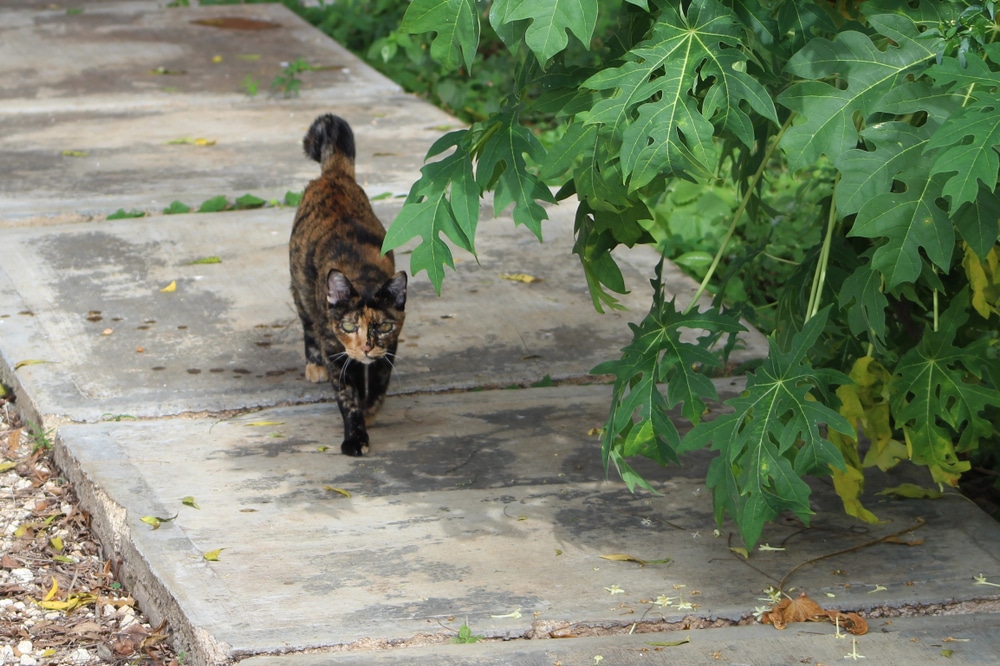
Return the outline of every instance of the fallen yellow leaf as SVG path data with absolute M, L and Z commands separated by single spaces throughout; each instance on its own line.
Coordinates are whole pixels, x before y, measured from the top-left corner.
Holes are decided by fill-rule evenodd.
M 221 553 L 226 548 L 220 548 L 205 553 L 202 558 L 207 561 L 218 561 Z
M 264 427 L 271 426 L 282 425 L 285 423 L 281 421 L 257 421 L 245 424 L 245 427 Z
M 53 575 L 52 579 L 52 583 L 50 589 L 42 601 L 49 601 L 53 599 L 58 591 L 58 584 L 56 579 Z
M 90 603 L 92 603 L 96 600 L 96 596 L 92 594 L 85 594 L 81 595 L 71 595 L 64 601 L 58 601 L 54 600 L 37 602 L 40 607 L 47 610 L 53 610 L 69 612 L 80 606 Z
M 11 461 L 6 461 L 0 464 L 0 473 L 2 473 L 12 469 L 16 468 L 16 463 Z
M 340 494 L 348 498 L 351 498 L 351 493 L 347 490 L 335 487 L 329 486 L 324 486 L 324 490 L 331 492 L 335 492 Z
M 182 504 L 200 510 L 200 507 L 195 500 L 194 496 L 186 496 L 181 499 Z
M 89 154 L 85 151 L 75 150 L 64 150 L 61 152 L 62 156 L 71 157 L 85 157 Z
M 158 517 L 150 515 L 142 517 L 140 520 L 145 523 L 151 525 L 154 530 L 159 528 L 163 522 L 168 522 L 173 520 L 177 517 L 176 513 L 175 516 L 167 518 Z
M 537 281 L 541 281 L 541 279 L 532 275 L 524 273 L 500 273 L 499 277 L 507 280 L 529 284 Z
M 184 137 L 184 138 L 175 139 L 167 142 L 168 145 L 175 145 L 184 144 L 200 146 L 212 146 L 216 144 L 216 140 L 201 138 Z
M 51 363 L 51 361 L 42 360 L 34 359 L 28 359 L 16 363 L 14 367 L 15 370 L 19 369 L 22 367 L 39 364 Z
M 177 286 L 176 281 L 172 281 L 168 285 L 158 291 L 162 293 L 171 293 L 176 291 Z
M 642 566 L 649 564 L 663 564 L 669 562 L 671 558 L 666 558 L 659 560 L 644 560 L 637 557 L 622 553 L 612 554 L 599 556 L 603 559 L 614 561 L 625 561 L 638 563 Z

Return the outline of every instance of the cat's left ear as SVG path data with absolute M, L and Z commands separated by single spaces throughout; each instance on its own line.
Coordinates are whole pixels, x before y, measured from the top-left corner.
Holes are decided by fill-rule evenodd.
M 387 281 L 380 290 L 384 297 L 392 301 L 396 309 L 403 310 L 405 305 L 407 284 L 407 275 L 404 271 L 400 271 Z

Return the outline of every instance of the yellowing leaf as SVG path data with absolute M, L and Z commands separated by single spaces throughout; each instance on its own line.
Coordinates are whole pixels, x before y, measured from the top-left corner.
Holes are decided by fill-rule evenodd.
M 203 138 L 193 138 L 185 137 L 183 138 L 175 139 L 167 142 L 168 145 L 175 145 L 184 144 L 200 146 L 212 146 L 216 144 L 216 140 L 214 140 Z
M 203 559 L 207 561 L 218 561 L 221 553 L 226 548 L 220 548 L 204 553 Z
M 6 461 L 0 464 L 0 473 L 2 473 L 12 469 L 16 468 L 16 463 L 11 461 Z
M 216 64 L 223 62 L 223 57 L 220 55 L 216 55 L 212 57 L 212 62 Z
M 49 601 L 53 599 L 58 591 L 58 584 L 56 579 L 53 575 L 52 582 L 50 588 L 48 592 L 45 596 L 42 601 Z
M 285 423 L 281 421 L 265 421 L 257 421 L 245 424 L 245 427 L 264 427 L 282 425 Z
M 944 495 L 939 490 L 932 488 L 924 488 L 911 483 L 904 483 L 898 486 L 884 489 L 875 494 L 898 498 L 917 499 L 939 499 Z
M 186 265 L 218 264 L 223 262 L 220 258 L 216 256 L 211 256 L 193 260 Z
M 54 536 L 50 538 L 50 544 L 54 550 L 59 551 L 63 551 L 64 547 L 63 539 L 58 536 Z
M 335 492 L 340 494 L 348 498 L 351 498 L 351 493 L 347 490 L 335 487 L 329 486 L 324 486 L 324 490 L 331 492 Z
M 55 561 L 62 563 L 76 563 L 76 560 L 70 557 L 63 555 L 54 555 L 52 559 Z
M 59 601 L 53 600 L 37 602 L 40 607 L 47 610 L 54 610 L 67 612 L 71 611 L 80 606 L 96 601 L 96 596 L 92 594 L 83 594 L 81 595 L 71 595 L 64 601 Z
M 85 157 L 89 154 L 85 151 L 75 150 L 71 150 L 67 149 L 60 152 L 62 156 L 71 157 L 75 157 L 80 158 Z
M 644 566 L 648 564 L 662 564 L 670 562 L 670 558 L 666 558 L 659 560 L 645 560 L 631 555 L 620 553 L 599 556 L 603 559 L 614 561 L 626 561 L 638 563 L 640 566 Z
M 171 293 L 176 291 L 177 286 L 176 281 L 172 281 L 168 285 L 158 291 L 162 293 Z
M 529 284 L 537 281 L 541 281 L 541 278 L 536 277 L 529 274 L 521 273 L 500 273 L 499 277 L 507 280 Z
M 19 369 L 26 366 L 51 363 L 51 361 L 42 360 L 34 359 L 28 359 L 16 363 L 14 367 L 15 370 Z
M 971 303 L 974 308 L 984 319 L 988 319 L 993 314 L 1000 314 L 1000 247 L 994 246 L 982 262 L 974 251 L 966 243 L 963 264 L 972 292 Z
M 140 520 L 145 523 L 150 525 L 154 530 L 159 528 L 163 522 L 168 522 L 173 520 L 177 517 L 176 513 L 175 516 L 167 518 L 153 516 L 151 515 L 142 517 Z
M 181 501 L 183 505 L 191 507 L 200 510 L 200 506 L 198 505 L 193 496 L 184 496 Z

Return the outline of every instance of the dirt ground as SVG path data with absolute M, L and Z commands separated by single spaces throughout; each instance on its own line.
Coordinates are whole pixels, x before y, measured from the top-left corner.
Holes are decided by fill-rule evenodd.
M 89 515 L 80 509 L 72 486 L 58 475 L 52 460 L 52 436 L 31 423 L 22 422 L 6 388 L 0 385 L 0 576 L 0 663 L 24 666 L 113 664 L 179 666 L 185 663 L 183 653 L 178 654 L 171 644 L 169 626 L 152 626 L 115 575 L 120 564 L 104 551 L 89 529 Z

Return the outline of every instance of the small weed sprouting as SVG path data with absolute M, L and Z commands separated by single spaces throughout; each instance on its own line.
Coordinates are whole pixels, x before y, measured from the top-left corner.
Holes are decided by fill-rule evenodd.
M 483 636 L 473 634 L 471 629 L 466 622 L 460 628 L 457 635 L 452 640 L 452 644 L 468 644 L 475 643 L 483 639 Z
M 25 429 L 33 443 L 32 452 L 33 454 L 41 450 L 51 450 L 53 446 L 52 438 L 55 430 L 45 430 L 39 425 L 29 420 L 26 424 Z
M 302 80 L 298 78 L 298 75 L 304 72 L 310 71 L 314 68 L 304 59 L 300 58 L 292 62 L 285 64 L 284 68 L 280 74 L 275 77 L 271 84 L 272 90 L 276 95 L 279 91 L 283 97 L 288 98 L 298 96 Z
M 249 97 L 253 98 L 258 94 L 260 82 L 251 75 L 247 75 L 243 80 L 241 84 L 244 93 Z

